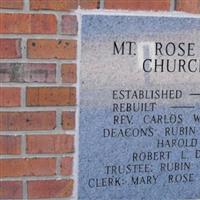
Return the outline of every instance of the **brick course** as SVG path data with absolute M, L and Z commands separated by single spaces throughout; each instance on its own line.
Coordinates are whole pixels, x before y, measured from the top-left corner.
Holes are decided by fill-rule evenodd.
M 23 0 L 0 0 L 0 8 L 5 9 L 22 9 L 23 7 Z
M 0 55 L 0 59 L 10 59 L 21 58 L 22 54 L 21 56 L 21 40 L 19 39 L 0 39 L 0 50 L 1 48 Z
M 29 135 L 31 136 L 27 136 L 27 153 L 30 154 L 43 154 L 47 153 L 49 154 L 51 153 L 56 154 L 73 153 L 74 151 L 74 137 L 70 135 Z
M 21 136 L 0 136 L 0 155 L 6 154 L 9 155 L 17 155 L 21 153 Z
M 79 0 L 80 7 L 83 9 L 99 9 L 100 7 L 100 0 Z
M 74 106 L 76 103 L 76 89 L 72 87 L 48 87 L 38 87 L 30 87 L 32 88 L 27 88 L 27 94 L 26 92 L 27 98 L 27 106 L 68 106 L 66 105 Z
M 73 185 L 73 181 L 71 180 L 48 180 L 44 181 L 29 181 L 28 184 L 28 197 L 32 199 L 47 198 L 61 198 L 68 197 L 72 195 Z
M 177 0 L 176 3 L 176 9 L 177 11 L 181 11 L 195 13 L 199 14 L 200 12 L 200 1 L 198 0 Z
M 49 111 L 47 112 L 0 112 L 0 131 L 23 131 L 42 130 L 51 130 L 55 128 L 56 126 L 56 117 L 55 112 L 51 112 Z
M 34 158 L 30 159 L 26 158 L 27 159 L 1 159 L 0 162 L 1 169 L 0 172 L 0 177 L 11 177 L 30 176 L 44 176 L 55 175 L 56 171 L 56 160 L 53 158 Z
M 23 186 L 22 181 L 0 181 L 0 199 L 22 199 L 23 195 Z
M 64 15 L 63 17 L 62 15 L 61 29 L 63 34 L 72 35 L 77 35 L 78 27 L 77 17 L 72 15 Z
M 76 65 L 74 64 L 63 64 L 61 70 L 62 79 L 63 83 L 76 83 L 77 78 L 76 71 Z
M 28 40 L 27 49 L 28 47 L 28 58 L 37 59 L 67 59 L 71 60 L 76 59 L 76 41 L 72 40 L 64 40 L 40 39 L 36 39 L 34 40 Z
M 54 15 L 42 14 L 0 14 L 0 21 L 1 25 L 0 34 L 19 34 L 23 33 L 30 34 L 55 34 L 57 30 L 57 23 L 56 18 Z
M 62 114 L 62 126 L 64 130 L 68 130 L 76 128 L 75 127 L 75 112 L 71 112 L 68 111 L 64 112 Z
M 66 158 L 62 158 L 61 163 L 61 167 L 60 165 L 61 169 L 61 174 L 65 176 L 69 176 L 72 175 L 73 159 L 72 157 L 64 157 Z
M 118 9 L 135 10 L 152 10 L 156 11 L 161 10 L 168 10 L 169 12 L 170 4 L 170 0 L 150 0 L 146 1 L 140 0 L 120 0 L 105 0 L 105 8 L 108 9 Z
M 0 63 L 0 82 L 3 83 L 37 83 L 55 83 L 56 81 L 56 64 L 50 64 L 37 63 L 39 64 L 33 63 Z
M 17 107 L 21 105 L 21 96 L 20 92 L 21 92 L 20 88 L 2 87 L 0 87 L 0 107 Z
M 47 10 L 64 11 L 68 11 L 72 9 L 76 9 L 78 6 L 78 0 L 55 0 L 57 1 L 51 0 L 30 0 L 30 8 L 33 10 Z

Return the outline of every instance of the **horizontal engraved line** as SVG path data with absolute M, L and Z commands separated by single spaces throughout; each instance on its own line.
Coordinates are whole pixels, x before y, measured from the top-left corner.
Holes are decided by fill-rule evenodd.
M 200 96 L 200 93 L 192 93 L 189 95 L 194 96 Z
M 171 108 L 176 109 L 180 109 L 178 108 L 183 109 L 194 109 L 196 107 L 194 106 L 171 106 Z

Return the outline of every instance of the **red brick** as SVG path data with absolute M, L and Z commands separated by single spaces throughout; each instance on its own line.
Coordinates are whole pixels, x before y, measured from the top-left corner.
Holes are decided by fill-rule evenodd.
M 0 39 L 0 50 L 1 48 L 0 55 L 0 59 L 8 59 L 21 58 L 21 40 L 17 39 Z
M 170 0 L 105 0 L 105 8 L 108 9 L 118 9 L 135 10 L 156 10 L 154 11 L 163 10 L 169 10 L 170 8 Z
M 0 19 L 1 25 L 0 34 L 16 34 L 20 33 L 29 34 L 52 34 L 56 33 L 57 29 L 57 25 L 56 18 L 54 15 L 44 14 L 0 14 Z
M 28 198 L 34 199 L 45 198 L 60 198 L 69 197 L 72 195 L 73 189 L 73 180 L 46 180 L 42 181 L 28 181 Z
M 11 154 L 16 155 L 21 153 L 21 137 L 19 136 L 0 136 L 0 154 Z
M 76 41 L 72 40 L 62 40 L 44 39 L 34 39 L 32 40 L 28 40 L 28 58 L 39 59 L 76 59 Z
M 64 176 L 68 176 L 72 175 L 73 159 L 72 157 L 64 157 L 66 158 L 62 158 L 61 163 L 61 174 Z
M 30 87 L 32 88 L 27 88 L 27 106 L 63 106 L 70 105 L 72 106 L 76 104 L 76 89 L 71 87 Z
M 30 0 L 30 8 L 33 10 L 50 10 L 63 11 L 67 11 L 73 9 L 77 9 L 78 5 L 78 0 L 55 0 L 57 1 L 53 0 Z
M 23 0 L 0 0 L 0 8 L 7 9 L 23 9 Z
M 64 130 L 68 130 L 76 128 L 75 127 L 75 112 L 71 112 L 65 111 L 67 112 L 63 112 L 62 115 L 62 126 Z
M 53 158 L 32 158 L 30 159 L 1 159 L 0 162 L 1 169 L 0 172 L 0 177 L 11 177 L 30 176 L 46 176 L 55 175 L 56 167 L 56 160 Z
M 66 16 L 62 16 L 62 21 L 61 25 L 62 33 L 69 35 L 77 35 L 78 27 L 77 17 L 72 15 L 64 15 Z
M 200 0 L 177 0 L 176 3 L 176 10 L 179 11 L 183 11 L 188 12 L 195 13 L 199 14 L 200 12 Z
M 34 64 L 10 63 L 0 63 L 0 81 L 1 83 L 6 82 L 26 83 L 32 83 L 36 82 L 43 83 L 55 83 L 56 81 L 56 64 Z
M 57 154 L 66 153 L 70 153 L 74 152 L 74 137 L 71 135 L 29 135 L 31 136 L 27 136 L 27 153 L 32 154 L 41 154 L 50 153 Z
M 54 112 L 49 112 L 51 111 L 47 112 L 0 112 L 0 131 L 23 131 L 42 130 L 51 130 L 55 128 L 56 124 L 56 113 Z
M 62 79 L 63 83 L 76 83 L 77 79 L 76 70 L 76 65 L 74 64 L 62 64 L 61 72 L 62 76 Z
M 100 7 L 100 0 L 79 0 L 80 7 L 83 9 L 99 9 Z M 122 0 L 125 1 L 127 0 Z
M 15 107 L 20 106 L 21 103 L 20 102 L 21 99 L 19 98 L 21 97 L 20 93 L 20 91 L 21 93 L 20 88 L 14 88 L 4 87 L 0 87 L 0 107 Z
M 22 199 L 23 192 L 22 189 L 23 186 L 21 181 L 0 181 L 0 199 Z

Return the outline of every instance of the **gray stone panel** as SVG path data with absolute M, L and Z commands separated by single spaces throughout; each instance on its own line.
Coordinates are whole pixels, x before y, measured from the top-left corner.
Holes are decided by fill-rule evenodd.
M 164 17 L 84 15 L 82 21 L 80 81 L 79 146 L 79 167 L 78 200 L 168 200 L 191 199 L 200 199 L 200 83 L 200 19 L 196 18 Z

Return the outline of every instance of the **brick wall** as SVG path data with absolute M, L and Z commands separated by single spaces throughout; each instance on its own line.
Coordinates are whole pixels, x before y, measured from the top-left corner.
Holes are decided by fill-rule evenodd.
M 200 0 L 78 0 L 0 0 L 0 80 L 1 84 L 0 91 L 0 152 L 1 156 L 0 163 L 0 199 L 53 199 L 58 198 L 73 199 L 77 198 L 74 190 L 76 183 L 76 172 L 73 170 L 76 160 L 74 155 L 77 150 L 75 147 L 76 136 L 77 132 L 76 128 L 77 84 L 77 63 L 78 23 L 76 9 L 124 9 L 133 11 L 140 10 L 166 11 L 171 12 L 174 10 L 195 13 L 200 13 Z

